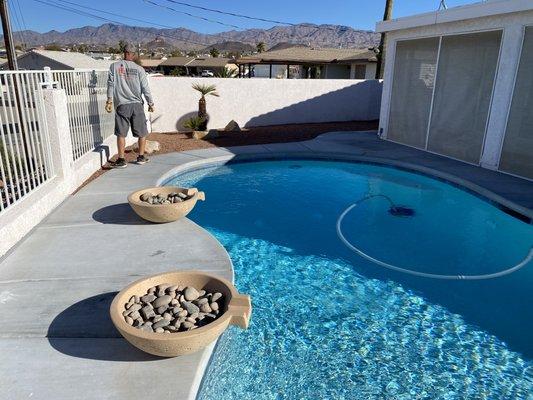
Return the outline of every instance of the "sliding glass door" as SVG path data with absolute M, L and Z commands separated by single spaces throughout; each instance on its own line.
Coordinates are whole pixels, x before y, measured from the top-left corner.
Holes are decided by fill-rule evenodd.
M 442 38 L 439 56 L 438 72 L 431 116 L 427 150 L 455 158 L 472 163 L 479 163 L 483 145 L 498 60 L 502 31 L 497 31 L 472 34 L 446 36 Z
M 393 84 L 389 119 L 388 139 L 420 148 L 425 148 L 429 114 L 431 101 L 435 79 L 435 73 L 439 43 L 439 37 L 397 42 L 394 70 Z
M 405 144 L 473 163 L 479 163 L 482 151 L 493 88 L 497 69 L 502 31 L 486 32 L 401 41 L 397 42 L 387 138 Z

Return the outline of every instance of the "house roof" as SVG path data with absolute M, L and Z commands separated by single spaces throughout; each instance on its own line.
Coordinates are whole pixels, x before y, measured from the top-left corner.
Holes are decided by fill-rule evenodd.
M 376 22 L 376 32 L 388 32 L 398 30 L 438 24 L 499 15 L 503 14 L 514 13 L 529 11 L 533 9 L 531 0 L 491 0 L 444 9 L 385 21 Z
M 233 59 L 218 57 L 208 57 L 204 58 L 197 58 L 192 61 L 188 66 L 199 67 L 210 67 L 214 68 L 219 67 L 224 67 L 229 64 L 233 63 L 234 61 Z
M 201 67 L 212 68 L 223 67 L 234 62 L 232 59 L 219 57 L 171 57 L 165 61 L 160 64 L 161 66 L 188 67 Z
M 293 47 L 279 50 L 269 51 L 251 56 L 239 58 L 236 62 L 240 64 L 251 63 L 314 63 L 319 64 L 351 62 L 352 61 L 359 61 L 376 62 L 376 57 L 373 51 L 366 49 L 348 49 L 326 48 Z
M 177 57 L 171 57 L 164 61 L 159 65 L 164 66 L 173 66 L 177 67 L 181 66 L 185 66 L 193 60 L 194 60 L 194 57 L 179 56 Z
M 146 67 L 156 67 L 158 66 L 166 60 L 160 59 L 141 59 L 140 62 L 141 66 Z
M 32 53 L 47 58 L 64 65 L 67 67 L 75 69 L 107 69 L 113 61 L 107 60 L 97 60 L 84 54 L 76 52 L 69 52 L 45 50 L 33 50 L 20 56 L 19 60 L 32 54 Z

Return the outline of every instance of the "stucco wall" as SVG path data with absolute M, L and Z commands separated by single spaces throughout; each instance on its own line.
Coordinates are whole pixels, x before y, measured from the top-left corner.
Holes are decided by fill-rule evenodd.
M 196 82 L 216 85 L 220 98 L 209 96 L 207 100 L 207 109 L 210 116 L 209 128 L 223 128 L 232 118 L 242 126 L 260 126 L 280 124 L 359 120 L 379 120 L 382 82 L 375 80 L 311 80 L 243 79 L 160 77 L 150 77 L 150 85 L 154 98 L 156 111 L 151 115 L 152 131 L 157 132 L 174 131 L 182 126 L 182 123 L 197 111 L 199 95 L 191 86 Z
M 387 47 L 380 119 L 380 131 L 381 137 L 386 138 L 389 119 L 389 110 L 392 86 L 396 41 L 428 37 L 450 35 L 501 29 L 503 33 L 499 60 L 487 125 L 480 165 L 490 169 L 498 169 L 500 154 L 506 128 L 508 112 L 514 87 L 514 82 L 521 51 L 525 25 L 533 25 L 533 10 L 525 11 L 434 24 L 396 30 L 387 33 Z M 491 7 L 490 2 L 483 5 L 478 5 L 475 7 Z M 421 21 L 429 17 L 425 14 L 419 17 Z M 417 23 L 416 18 L 407 22 L 414 24 Z M 468 17 L 468 9 L 466 9 L 464 18 Z M 399 20 L 395 24 L 399 24 L 403 21 Z M 462 11 L 458 8 L 456 12 Z

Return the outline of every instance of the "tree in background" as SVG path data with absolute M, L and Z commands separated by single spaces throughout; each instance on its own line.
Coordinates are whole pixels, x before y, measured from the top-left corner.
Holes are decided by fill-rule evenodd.
M 262 52 L 266 51 L 266 44 L 262 41 L 258 43 L 257 42 L 256 49 L 258 53 L 262 53 Z
M 170 57 L 177 57 L 182 56 L 182 52 L 178 50 L 173 50 L 175 51 L 172 51 L 170 55 L 172 56 Z
M 58 51 L 63 51 L 62 47 L 57 44 L 49 44 L 44 47 L 45 50 Z
M 89 49 L 90 48 L 86 45 L 84 44 L 80 44 L 73 47 L 73 51 L 81 53 L 86 53 Z
M 195 57 L 197 56 L 197 52 L 193 50 L 192 50 L 188 52 L 187 51 L 187 56 L 191 57 Z
M 185 75 L 185 71 L 183 71 L 183 69 L 178 67 L 174 67 L 169 73 L 170 76 L 183 76 Z
M 219 72 L 218 72 L 214 75 L 219 78 L 234 78 L 236 77 L 238 73 L 238 69 L 236 68 L 224 67 L 224 69 Z
M 385 59 L 385 54 L 386 34 L 385 32 L 381 33 L 381 37 L 377 55 L 376 74 L 375 78 L 380 80 L 383 76 Z M 393 0 L 386 0 L 384 13 L 383 20 L 385 21 L 391 19 L 393 6 Z
M 215 58 L 219 57 L 220 53 L 218 49 L 216 48 L 212 48 L 209 52 L 211 56 L 211 57 Z
M 242 55 L 242 53 L 238 51 L 232 51 L 227 54 L 227 57 L 235 60 L 240 58 Z
M 125 48 L 127 43 L 123 40 L 120 40 L 118 43 L 118 47 L 119 53 L 124 53 Z

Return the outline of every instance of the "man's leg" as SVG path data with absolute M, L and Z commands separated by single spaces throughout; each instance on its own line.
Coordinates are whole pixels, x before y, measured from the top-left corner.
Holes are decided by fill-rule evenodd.
M 145 152 L 146 138 L 147 137 L 139 137 L 138 140 L 139 155 L 142 156 L 143 156 Z
M 137 158 L 137 164 L 144 164 L 150 161 L 144 154 L 146 145 L 146 136 L 148 135 L 148 131 L 146 123 L 146 117 L 145 117 L 143 105 L 139 103 L 133 104 L 133 114 L 131 122 L 131 126 L 133 135 L 138 138 L 139 154 Z
M 118 156 L 117 160 L 111 163 L 111 168 L 124 168 L 128 165 L 125 161 L 125 148 L 126 136 L 130 125 L 128 116 L 123 114 L 124 110 L 124 106 L 120 106 L 116 108 L 115 119 L 115 126 L 114 133 L 117 137 L 117 144 Z
M 122 136 L 117 136 L 117 140 L 118 158 L 124 159 L 125 157 L 125 146 L 126 138 Z

